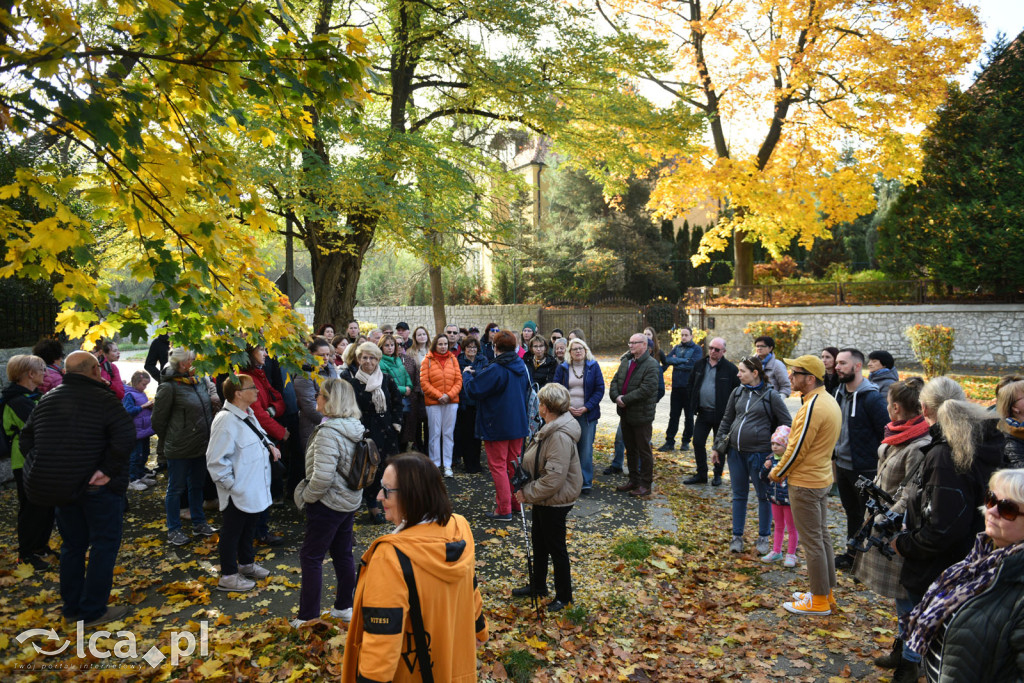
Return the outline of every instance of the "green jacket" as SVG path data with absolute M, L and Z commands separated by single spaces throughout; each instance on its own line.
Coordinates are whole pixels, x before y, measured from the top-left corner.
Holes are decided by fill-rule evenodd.
M 8 439 L 11 451 L 11 468 L 14 470 L 23 468 L 24 458 L 20 446 L 20 433 L 40 397 L 39 391 L 32 391 L 18 384 L 13 383 L 2 391 L 2 428 Z
M 609 396 L 614 403 L 621 394 L 626 408 L 617 408 L 618 415 L 630 425 L 637 425 L 653 422 L 655 415 L 658 396 L 659 380 L 661 373 L 661 366 L 646 350 L 638 360 L 638 364 L 631 377 L 626 392 L 621 391 L 633 356 L 629 352 L 622 356 L 620 365 L 610 385 Z
M 405 397 L 407 389 L 413 389 L 412 381 L 400 357 L 382 356 L 380 363 L 381 370 L 391 376 L 395 382 L 402 396 Z

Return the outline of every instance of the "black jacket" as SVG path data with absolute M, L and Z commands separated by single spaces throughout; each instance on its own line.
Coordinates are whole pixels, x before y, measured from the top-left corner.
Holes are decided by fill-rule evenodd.
M 733 391 L 740 383 L 737 374 L 738 368 L 723 357 L 716 366 L 717 372 L 715 379 L 715 411 L 713 416 L 704 416 L 702 417 L 716 425 L 720 424 Z M 696 415 L 700 415 L 700 390 L 708 365 L 706 357 L 697 362 L 690 376 L 689 382 L 690 404 Z
M 977 446 L 972 467 L 966 474 L 958 472 L 953 463 L 951 450 L 937 424 L 931 427 L 932 443 L 922 449 L 924 456 L 917 478 L 908 484 L 909 501 L 905 521 L 907 532 L 896 537 L 896 549 L 905 558 L 899 581 L 912 594 L 923 595 L 931 583 L 947 568 L 965 558 L 972 548 L 976 534 L 984 529 L 984 520 L 979 510 L 992 472 L 1001 465 L 1003 454 L 1002 435 L 998 432 L 993 421 L 988 421 L 982 443 Z
M 39 505 L 65 505 L 73 502 L 84 492 L 93 473 L 100 470 L 111 479 L 106 488 L 113 493 L 124 494 L 128 483 L 128 461 L 137 439 L 133 421 L 113 392 L 103 383 L 80 374 L 70 373 L 65 375 L 63 383 L 43 396 L 21 433 L 21 447 L 26 456 L 24 484 L 28 499 Z
M 1004 458 L 1004 466 L 1011 468 L 1020 468 L 1024 467 L 1024 440 L 1008 434 L 1005 435 Z
M 962 681 L 1020 681 L 1024 676 L 1024 554 L 1016 554 L 1006 559 L 999 568 L 994 581 L 983 591 L 963 604 L 948 618 L 946 631 L 940 645 L 940 681 L 952 683 Z
M 558 364 L 554 357 L 546 355 L 540 366 L 535 366 L 532 354 L 529 354 L 523 358 L 529 373 L 532 383 L 536 383 L 539 388 L 552 381 Z
M 389 374 L 383 373 L 382 389 L 386 398 L 386 411 L 382 414 L 378 414 L 372 400 L 372 394 L 365 390 L 365 384 L 356 377 L 358 367 L 343 370 L 341 377 L 351 384 L 355 392 L 357 403 L 362 414 L 361 421 L 378 448 L 382 458 L 399 453 L 399 432 L 394 429 L 393 424 L 403 425 L 402 397 L 394 380 Z

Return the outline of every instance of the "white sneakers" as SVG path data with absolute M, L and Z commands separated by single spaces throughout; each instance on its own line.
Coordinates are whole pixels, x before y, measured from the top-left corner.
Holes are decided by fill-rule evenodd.
M 798 562 L 797 556 L 794 554 L 786 554 L 784 559 L 783 566 L 789 568 L 793 568 L 797 566 Z
M 453 470 L 449 467 L 445 467 L 444 470 L 444 476 L 450 478 L 454 476 L 453 474 Z
M 244 577 L 240 574 L 222 575 L 217 586 L 217 590 L 235 592 L 246 592 L 255 588 L 256 583 Z
M 353 610 L 349 608 L 342 610 L 338 610 L 333 608 L 324 614 L 324 616 L 329 616 L 333 618 L 340 619 L 345 622 L 351 622 Z M 289 624 L 294 628 L 299 628 L 306 624 L 307 620 L 296 618 L 289 621 Z
M 239 573 L 247 578 L 255 580 L 260 580 L 264 579 L 270 575 L 270 571 L 255 563 L 249 564 L 245 564 L 239 565 Z

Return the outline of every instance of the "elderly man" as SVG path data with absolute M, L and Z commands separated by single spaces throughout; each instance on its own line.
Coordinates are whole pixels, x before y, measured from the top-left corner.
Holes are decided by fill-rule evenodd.
M 634 496 L 645 496 L 651 493 L 653 482 L 653 454 L 651 446 L 652 426 L 655 415 L 661 366 L 648 352 L 648 339 L 642 332 L 630 336 L 628 352 L 622 356 L 620 365 L 610 385 L 609 396 L 614 402 L 619 416 L 629 473 L 629 482 L 617 487 L 616 491 L 627 492 Z
M 839 404 L 824 389 L 825 368 L 820 358 L 809 354 L 795 359 L 783 359 L 790 370 L 789 377 L 792 389 L 801 393 L 802 404 L 793 421 L 786 451 L 768 475 L 773 482 L 788 481 L 791 510 L 805 556 L 811 592 L 794 594 L 794 600 L 783 604 L 784 609 L 798 615 L 828 615 L 836 608 L 833 590 L 836 585 L 835 565 L 828 528 L 827 502 L 833 479 L 831 457 L 840 433 L 842 419 Z
M 448 338 L 449 346 L 449 351 L 453 357 L 458 357 L 462 350 L 460 344 L 460 330 L 457 325 L 450 323 L 445 328 L 444 335 Z
M 690 405 L 695 411 L 693 434 L 693 447 L 697 470 L 696 474 L 684 480 L 687 485 L 704 484 L 708 483 L 707 438 L 712 432 L 717 438 L 717 430 L 723 418 L 730 394 L 739 384 L 737 367 L 725 358 L 726 346 L 724 339 L 716 337 L 709 342 L 707 356 L 696 364 L 689 380 Z M 713 486 L 720 486 L 722 482 L 721 476 L 724 469 L 724 461 L 720 460 L 714 466 Z
M 24 481 L 27 496 L 35 505 L 56 506 L 56 520 L 63 541 L 60 562 L 60 589 L 66 622 L 83 621 L 86 627 L 120 619 L 128 612 L 125 606 L 108 606 L 117 554 L 121 543 L 125 493 L 128 484 L 129 458 L 136 441 L 134 423 L 116 396 L 101 379 L 99 362 L 91 353 L 76 350 L 66 357 L 64 382 L 42 398 L 21 432 L 20 445 L 26 455 Z

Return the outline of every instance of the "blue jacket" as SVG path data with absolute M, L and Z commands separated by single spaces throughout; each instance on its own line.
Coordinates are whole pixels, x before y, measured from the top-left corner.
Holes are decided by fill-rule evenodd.
M 584 404 L 587 409 L 585 414 L 588 423 L 600 419 L 600 404 L 605 392 L 604 378 L 599 365 L 596 361 L 589 360 L 585 362 L 584 379 Z M 568 389 L 569 368 L 567 362 L 558 365 L 554 375 L 553 382 L 563 385 Z
M 849 447 L 853 470 L 860 472 L 873 472 L 877 470 L 878 449 L 884 434 L 884 429 L 889 421 L 886 399 L 870 381 L 864 379 L 853 394 L 848 393 L 844 383 L 839 386 L 835 397 L 840 407 L 844 421 L 843 432 L 848 431 Z M 843 443 L 845 435 L 841 432 L 840 439 L 837 445 L 837 466 L 849 469 L 840 460 L 838 449 Z
M 489 360 L 479 353 L 471 364 L 463 352 L 458 356 L 458 360 L 460 371 L 465 372 L 466 368 L 472 366 L 475 372 L 478 372 L 489 364 Z M 460 411 L 477 405 L 476 401 L 467 396 L 465 380 L 460 392 L 459 409 Z
M 695 365 L 702 357 L 701 347 L 691 341 L 683 344 L 676 345 L 665 358 L 665 362 L 673 367 L 672 382 L 674 389 L 686 390 L 691 372 Z
M 525 438 L 529 433 L 527 417 L 527 398 L 530 388 L 529 371 L 514 350 L 497 355 L 494 361 L 476 373 L 463 372 L 463 388 L 469 398 L 477 402 L 476 437 L 488 441 L 498 441 Z

